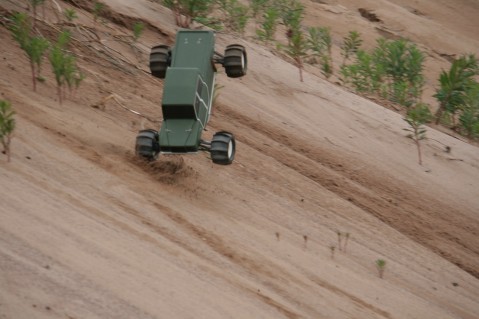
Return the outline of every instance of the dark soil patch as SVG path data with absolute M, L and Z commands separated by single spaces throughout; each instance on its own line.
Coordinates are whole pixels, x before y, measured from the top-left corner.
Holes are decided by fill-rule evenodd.
M 382 22 L 382 21 L 375 13 L 368 9 L 360 8 L 358 10 L 362 17 L 363 17 L 372 22 L 379 23 L 377 22 Z

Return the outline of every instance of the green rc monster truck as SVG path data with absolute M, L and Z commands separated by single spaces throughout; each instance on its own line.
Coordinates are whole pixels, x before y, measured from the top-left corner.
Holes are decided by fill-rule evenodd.
M 247 64 L 247 55 L 244 47 L 237 44 L 227 46 L 223 56 L 215 51 L 215 35 L 213 31 L 182 30 L 177 33 L 175 45 L 172 49 L 165 45 L 159 45 L 152 48 L 150 56 L 150 66 L 151 74 L 158 78 L 165 79 L 162 101 L 162 109 L 163 119 L 160 131 L 151 129 L 141 130 L 137 136 L 135 150 L 138 156 L 151 160 L 157 159 L 160 153 L 167 154 L 179 154 L 194 153 L 200 150 L 210 152 L 213 163 L 226 165 L 232 163 L 235 153 L 235 139 L 232 133 L 223 131 L 215 133 L 211 141 L 206 141 L 201 138 L 209 119 L 211 112 L 215 86 L 216 64 L 221 64 L 225 69 L 227 76 L 232 78 L 241 77 L 246 74 Z

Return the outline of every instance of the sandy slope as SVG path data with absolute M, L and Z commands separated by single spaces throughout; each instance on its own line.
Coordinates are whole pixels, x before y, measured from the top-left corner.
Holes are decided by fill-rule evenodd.
M 127 63 L 127 59 L 146 71 L 145 53 L 152 44 L 171 41 L 175 30 L 170 12 L 148 1 L 107 1 L 116 11 L 111 17 L 128 26 L 137 16 L 152 24 L 138 45 L 140 57 L 129 46 L 113 41 L 109 35 L 129 32 L 110 22 L 100 30 L 104 43 L 123 55 L 110 51 L 115 60 L 94 49 L 76 43 L 73 48 L 88 76 L 78 93 L 61 106 L 57 104 L 53 77 L 45 66 L 46 83 L 39 86 L 39 93 L 32 92 L 26 60 L 5 29 L 0 27 L 0 95 L 14 104 L 18 120 L 11 163 L 0 160 L 0 318 L 401 318 L 477 318 L 479 314 L 479 149 L 458 139 L 429 128 L 424 147 L 424 166 L 417 165 L 414 144 L 403 135 L 406 125 L 400 115 L 350 93 L 307 72 L 304 84 L 298 81 L 296 69 L 257 44 L 219 33 L 217 46 L 220 52 L 228 43 L 239 42 L 247 47 L 251 65 L 247 76 L 239 80 L 228 79 L 221 71 L 218 81 L 224 85 L 206 137 L 223 128 L 234 132 L 238 141 L 237 159 L 232 166 L 214 166 L 206 154 L 178 157 L 165 157 L 151 166 L 135 160 L 132 151 L 137 129 L 152 125 L 110 102 L 104 111 L 89 107 L 110 93 L 117 93 L 125 104 L 153 118 L 160 118 L 161 82 Z M 475 1 L 456 1 L 455 11 L 433 5 L 434 1 L 403 1 L 393 1 L 408 9 L 414 5 L 430 22 L 407 29 L 429 50 L 455 55 L 478 47 L 471 25 L 478 22 L 469 17 L 451 27 L 453 17 L 479 12 Z M 334 14 L 338 31 L 353 24 L 359 28 L 376 28 L 356 14 L 356 6 L 371 6 L 382 17 L 396 16 L 398 23 L 402 21 L 390 2 L 358 1 L 322 1 L 328 4 L 311 3 L 310 17 Z M 456 53 L 418 30 L 435 33 L 445 28 L 467 39 Z M 337 250 L 333 259 L 329 247 L 337 244 L 337 231 L 351 234 L 346 253 Z M 380 257 L 388 261 L 384 279 L 379 279 L 373 262 Z M 447 63 L 438 54 L 429 60 L 435 71 Z M 79 23 L 91 24 L 91 15 L 81 10 Z M 0 1 L 5 8 L 19 10 L 11 1 Z M 451 147 L 452 153 L 444 152 L 444 145 Z M 46 19 L 55 20 L 50 11 Z

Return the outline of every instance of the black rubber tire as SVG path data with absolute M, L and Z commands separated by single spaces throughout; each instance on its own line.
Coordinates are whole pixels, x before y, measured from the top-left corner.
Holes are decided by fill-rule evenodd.
M 158 132 L 152 129 L 148 129 L 144 130 L 140 130 L 136 138 L 135 151 L 136 155 L 142 158 L 152 161 L 157 159 L 160 151 L 159 136 Z
M 234 159 L 235 153 L 235 140 L 234 135 L 228 132 L 218 132 L 214 134 L 211 144 L 210 152 L 213 163 L 218 164 L 224 165 L 228 165 L 232 163 Z
M 233 78 L 241 77 L 245 75 L 247 70 L 247 56 L 245 48 L 241 45 L 237 44 L 233 44 L 227 46 L 225 50 L 223 66 L 224 66 L 227 76 Z
M 152 48 L 150 54 L 150 59 L 149 63 L 150 69 L 152 75 L 158 78 L 164 79 L 165 77 L 167 68 L 171 65 L 171 50 L 169 46 L 165 45 L 159 45 Z

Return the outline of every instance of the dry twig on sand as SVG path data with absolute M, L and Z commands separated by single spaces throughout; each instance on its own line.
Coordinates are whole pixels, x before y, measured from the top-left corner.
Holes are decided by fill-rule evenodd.
M 92 105 L 90 105 L 94 108 L 100 109 L 100 110 L 104 111 L 106 107 L 107 102 L 111 100 L 115 101 L 117 105 L 118 105 L 124 109 L 134 114 L 144 118 L 149 121 L 153 123 L 158 123 L 162 122 L 160 120 L 156 120 L 144 115 L 137 111 L 131 109 L 127 107 L 121 102 L 122 98 L 118 95 L 114 93 L 111 94 L 103 98 L 98 102 Z

